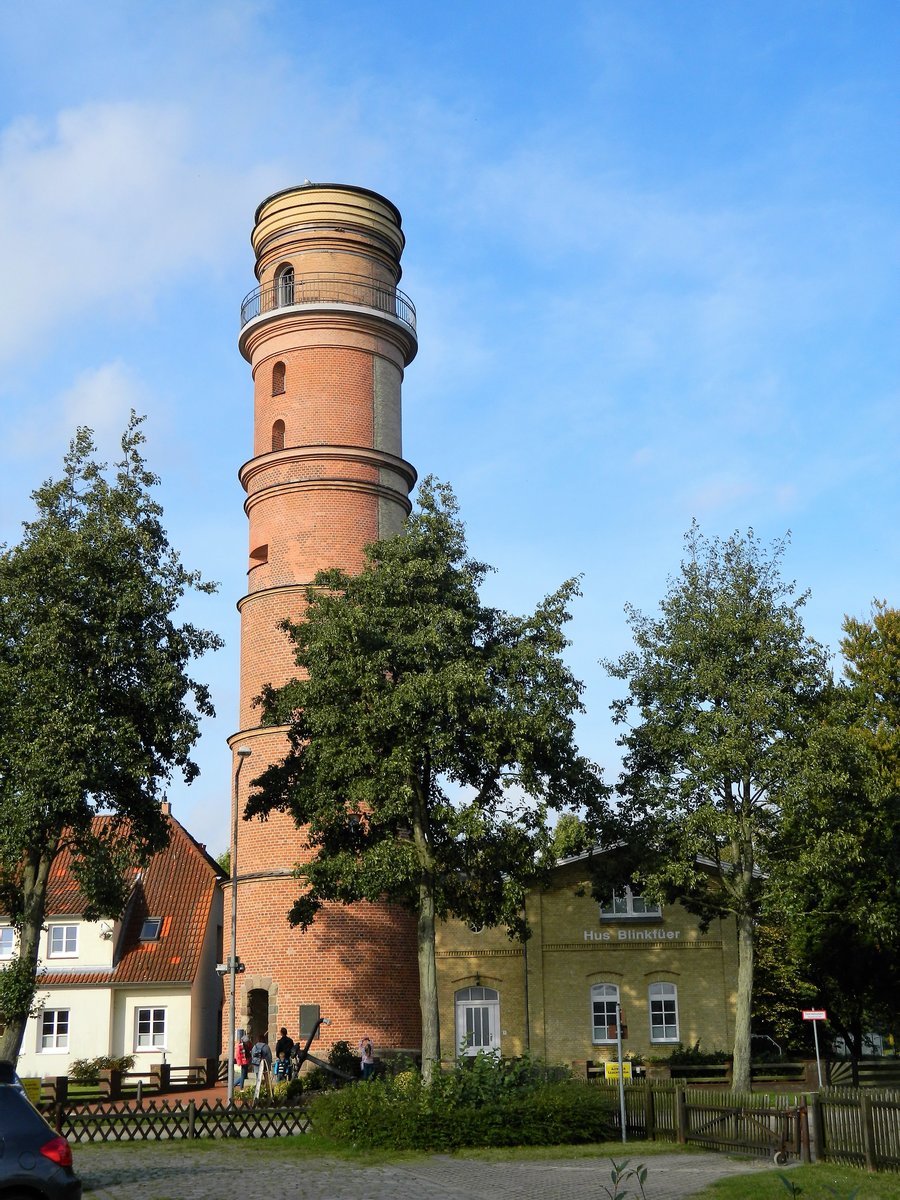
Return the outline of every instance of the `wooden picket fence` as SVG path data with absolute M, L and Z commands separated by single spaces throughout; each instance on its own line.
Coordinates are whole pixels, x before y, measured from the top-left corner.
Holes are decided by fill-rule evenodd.
M 711 1089 L 688 1088 L 668 1083 L 631 1083 L 624 1085 L 627 1135 L 646 1140 L 670 1140 L 714 1150 L 772 1157 L 777 1161 L 830 1161 L 863 1167 L 870 1171 L 900 1171 L 900 1091 L 834 1088 L 812 1093 L 769 1095 L 762 1093 L 738 1094 Z M 616 1126 L 621 1126 L 618 1105 L 611 1096 Z M 618 1090 L 615 1081 L 597 1081 L 596 1085 Z
M 780 1163 L 789 1159 L 829 1161 L 862 1167 L 870 1171 L 900 1171 L 900 1092 L 844 1088 L 827 1089 L 817 1093 L 792 1095 L 740 1094 L 667 1084 L 631 1082 L 624 1086 L 627 1135 L 638 1139 L 675 1141 L 712 1150 L 773 1157 Z M 150 1100 L 139 1106 L 123 1102 L 54 1104 L 40 1106 L 59 1132 L 74 1143 L 177 1140 L 207 1138 L 268 1138 L 307 1133 L 312 1125 L 303 1106 L 272 1107 L 230 1106 L 222 1102 Z M 620 1120 L 615 1081 L 598 1081 L 593 1084 L 610 1090 L 610 1109 L 617 1126 Z
M 865 1167 L 869 1171 L 900 1171 L 900 1091 L 850 1088 L 830 1088 L 810 1097 L 810 1114 L 812 1133 L 818 1157 L 824 1160 Z
M 231 1107 L 219 1100 L 214 1102 L 190 1100 L 186 1102 L 155 1100 L 136 1106 L 125 1102 L 57 1104 L 51 1108 L 42 1105 L 45 1114 L 60 1134 L 73 1143 L 182 1140 L 205 1138 L 267 1138 L 303 1134 L 310 1130 L 310 1118 L 302 1107 L 252 1107 L 238 1104 Z
M 643 1083 L 625 1084 L 626 1133 L 639 1138 L 669 1140 L 709 1149 L 775 1157 L 780 1163 L 794 1157 L 809 1161 L 808 1140 L 804 1141 L 804 1105 L 801 1098 L 786 1094 L 773 1097 L 758 1093 L 736 1094 L 714 1089 L 688 1088 L 675 1084 Z M 615 1081 L 603 1081 L 598 1085 L 618 1090 Z M 615 1108 L 616 1124 L 620 1127 L 620 1114 Z

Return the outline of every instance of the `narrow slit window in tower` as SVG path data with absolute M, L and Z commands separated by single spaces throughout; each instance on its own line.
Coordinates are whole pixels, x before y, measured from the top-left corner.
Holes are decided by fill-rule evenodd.
M 279 361 L 274 364 L 272 375 L 272 395 L 283 394 L 285 391 L 285 384 L 286 370 L 284 362 Z
M 272 451 L 279 451 L 284 449 L 285 441 L 285 424 L 283 420 L 279 419 L 274 422 L 272 429 Z

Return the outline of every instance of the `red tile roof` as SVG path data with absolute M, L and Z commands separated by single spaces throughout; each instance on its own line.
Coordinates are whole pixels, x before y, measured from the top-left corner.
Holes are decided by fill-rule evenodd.
M 170 838 L 168 846 L 154 856 L 143 870 L 136 872 L 114 952 L 113 969 L 84 972 L 54 969 L 40 976 L 38 987 L 87 986 L 139 983 L 153 984 L 190 983 L 196 976 L 217 882 L 226 876 L 222 869 L 173 817 L 169 816 Z M 71 857 L 65 850 L 55 860 L 48 883 L 47 917 L 80 915 L 84 904 L 70 871 Z M 141 942 L 140 932 L 147 917 L 163 918 L 159 939 Z

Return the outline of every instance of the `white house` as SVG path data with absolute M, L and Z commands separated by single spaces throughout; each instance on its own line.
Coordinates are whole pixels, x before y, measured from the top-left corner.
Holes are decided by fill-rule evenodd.
M 136 1071 L 148 1071 L 150 1064 L 164 1061 L 179 1067 L 220 1054 L 223 987 L 215 968 L 221 959 L 223 918 L 222 869 L 170 814 L 166 806 L 171 833 L 169 845 L 134 875 L 126 908 L 121 920 L 84 921 L 83 902 L 69 868 L 70 860 L 65 852 L 56 859 L 51 874 L 42 943 L 38 995 L 42 1010 L 28 1022 L 17 1069 L 24 1076 L 63 1076 L 74 1059 L 134 1054 Z M 15 933 L 0 916 L 0 966 L 15 953 Z

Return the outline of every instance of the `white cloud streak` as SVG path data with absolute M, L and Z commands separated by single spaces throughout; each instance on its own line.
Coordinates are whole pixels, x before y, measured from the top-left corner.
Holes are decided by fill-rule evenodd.
M 98 305 L 107 313 L 151 309 L 161 285 L 186 272 L 214 268 L 224 244 L 233 243 L 260 188 L 256 173 L 227 173 L 197 158 L 191 121 L 176 105 L 128 103 L 89 104 L 62 112 L 48 125 L 27 118 L 14 121 L 0 136 L 0 275 L 13 283 L 0 332 L 0 361 L 14 357 L 62 322 Z

